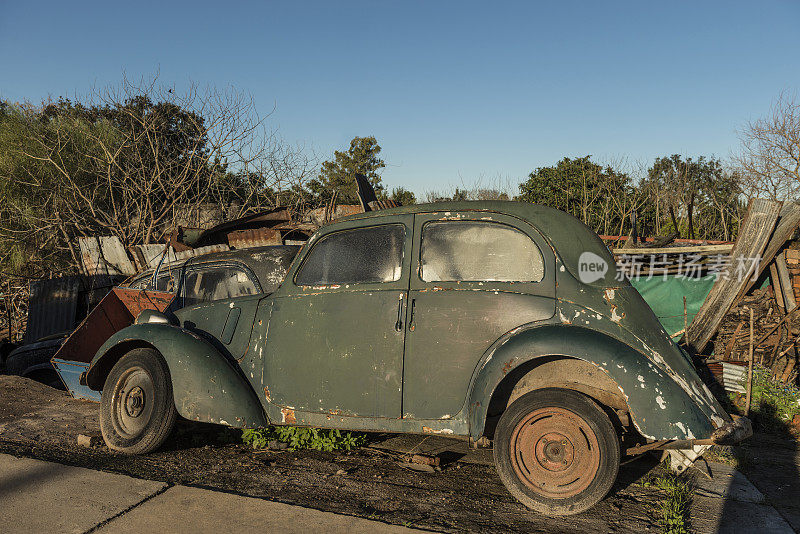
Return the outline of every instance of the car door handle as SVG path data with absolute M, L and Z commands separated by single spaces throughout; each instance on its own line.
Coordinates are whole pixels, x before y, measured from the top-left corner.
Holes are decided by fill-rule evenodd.
M 400 293 L 398 301 L 397 318 L 395 326 L 395 330 L 399 332 L 402 330 L 403 323 L 402 322 L 402 313 L 403 309 L 404 293 Z

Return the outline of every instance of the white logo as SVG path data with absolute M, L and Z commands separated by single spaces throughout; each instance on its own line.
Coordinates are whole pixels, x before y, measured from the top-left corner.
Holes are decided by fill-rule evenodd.
M 591 252 L 583 252 L 580 256 L 578 261 L 579 279 L 584 283 L 588 284 L 600 279 L 603 278 L 608 271 L 608 264 L 603 258 Z

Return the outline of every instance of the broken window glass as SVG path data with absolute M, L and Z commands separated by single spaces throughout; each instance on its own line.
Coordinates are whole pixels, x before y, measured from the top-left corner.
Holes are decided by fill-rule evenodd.
M 392 224 L 337 232 L 323 237 L 309 253 L 296 278 L 296 285 L 315 286 L 322 286 L 353 283 L 376 283 L 396 281 L 400 279 L 402 262 L 405 227 L 401 224 Z
M 193 268 L 186 273 L 184 284 L 184 306 L 190 306 L 196 304 L 243 296 L 257 294 L 257 289 L 251 278 L 243 269 L 231 266 L 218 266 L 209 268 Z
M 540 281 L 544 274 L 543 257 L 538 247 L 529 236 L 517 229 L 500 223 L 480 221 L 446 221 L 427 223 L 423 226 L 421 248 L 421 275 L 424 282 L 444 281 L 500 281 L 509 282 Z
M 140 278 L 131 283 L 130 287 L 134 289 L 152 289 L 156 291 L 171 292 L 176 292 L 176 283 L 173 274 L 177 276 L 179 270 L 175 269 L 174 271 L 161 272 L 156 280 L 155 286 L 151 287 L 152 277 L 152 273 L 148 273 L 147 275 Z

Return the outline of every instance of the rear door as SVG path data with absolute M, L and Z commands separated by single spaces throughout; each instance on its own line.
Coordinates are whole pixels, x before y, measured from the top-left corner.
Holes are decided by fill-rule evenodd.
M 409 309 L 404 368 L 403 403 L 404 419 L 440 419 L 454 417 L 464 405 L 470 380 L 478 362 L 490 346 L 504 334 L 521 325 L 551 318 L 555 311 L 554 255 L 540 234 L 524 221 L 505 215 L 483 212 L 417 214 L 415 218 L 414 267 L 410 280 Z

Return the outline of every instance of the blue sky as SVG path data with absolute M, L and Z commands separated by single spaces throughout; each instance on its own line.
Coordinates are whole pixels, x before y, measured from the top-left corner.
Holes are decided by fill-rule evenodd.
M 237 88 L 252 93 L 262 113 L 275 109 L 270 121 L 284 139 L 305 144 L 325 159 L 356 135 L 375 135 L 384 149 L 384 182 L 420 192 L 474 183 L 481 175 L 485 186 L 499 180 L 516 184 L 535 167 L 553 164 L 562 157 L 590 154 L 601 160 L 624 158 L 636 162 L 674 153 L 727 157 L 737 146 L 735 128 L 747 120 L 765 114 L 780 91 L 800 89 L 800 1 L 659 2 L 367 2 L 45 2 L 0 0 L 0 97 L 14 101 L 86 94 L 92 86 L 118 82 L 125 72 L 131 79 L 160 72 L 161 81 L 183 87 L 190 81 Z

